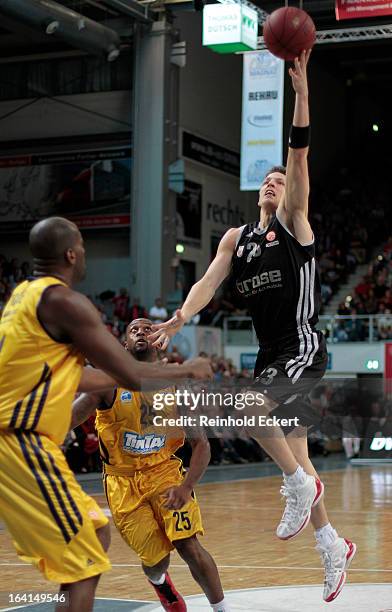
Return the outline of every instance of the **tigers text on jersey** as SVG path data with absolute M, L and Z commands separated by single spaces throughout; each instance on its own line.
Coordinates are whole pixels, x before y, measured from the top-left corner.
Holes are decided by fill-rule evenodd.
M 15 288 L 4 310 L 0 323 L 0 429 L 31 431 L 46 435 L 58 444 L 61 444 L 69 428 L 71 417 L 72 402 L 80 381 L 84 359 L 71 344 L 60 343 L 51 338 L 43 327 L 38 317 L 37 308 L 45 290 L 52 286 L 66 284 L 53 277 L 44 277 L 25 281 Z
M 122 388 L 116 388 L 112 403 L 109 407 L 102 406 L 97 410 L 96 427 L 99 436 L 100 452 L 107 473 L 111 473 L 113 468 L 116 473 L 127 473 L 151 467 L 171 457 L 184 442 L 184 431 L 177 427 L 163 427 L 154 425 L 153 420 L 155 415 L 170 416 L 176 416 L 176 410 L 172 405 L 168 405 L 158 412 L 153 408 L 154 393 L 135 392 Z M 160 398 L 165 392 L 159 392 Z M 168 392 L 173 390 L 167 388 Z
M 299 335 L 302 328 L 313 328 L 317 322 L 321 299 L 319 276 L 315 260 L 315 248 L 314 243 L 305 246 L 301 245 L 275 215 L 266 229 L 261 229 L 258 222 L 246 225 L 243 230 L 232 258 L 232 272 L 237 292 L 243 299 L 251 315 L 256 333 L 260 342 L 269 343 L 291 335 Z

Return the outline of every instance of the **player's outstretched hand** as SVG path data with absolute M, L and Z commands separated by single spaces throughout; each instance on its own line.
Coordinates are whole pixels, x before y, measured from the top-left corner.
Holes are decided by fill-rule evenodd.
M 294 68 L 289 68 L 289 73 L 292 80 L 293 87 L 296 93 L 300 95 L 308 95 L 307 68 L 307 66 L 311 52 L 311 50 L 306 51 L 302 51 L 300 56 L 294 60 Z
M 181 330 L 181 329 L 185 323 L 185 319 L 183 317 L 180 309 L 177 309 L 173 317 L 167 321 L 163 323 L 152 325 L 153 333 L 149 335 L 149 340 L 152 341 L 152 345 L 161 349 L 162 350 L 166 349 L 172 337 Z
M 183 484 L 179 486 L 172 487 L 165 492 L 164 496 L 166 500 L 164 506 L 169 509 L 176 510 L 181 509 L 185 505 L 191 500 L 191 496 L 192 490 L 188 487 Z
M 198 357 L 187 361 L 186 362 L 187 367 L 191 369 L 192 374 L 192 378 L 201 380 L 212 379 L 213 377 L 213 373 L 210 361 L 207 358 Z

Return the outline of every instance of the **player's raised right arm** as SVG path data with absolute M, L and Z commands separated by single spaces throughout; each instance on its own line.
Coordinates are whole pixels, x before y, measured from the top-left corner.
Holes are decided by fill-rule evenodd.
M 170 320 L 157 326 L 153 326 L 154 332 L 151 336 L 154 346 L 159 346 L 163 351 L 168 345 L 170 340 L 182 327 L 188 321 L 208 304 L 223 281 L 228 275 L 230 271 L 232 257 L 241 228 L 231 228 L 225 234 L 220 242 L 215 258 L 211 263 L 203 277 L 196 283 L 192 287 L 183 305 Z
M 148 380 L 157 380 L 157 387 L 164 386 L 164 381 L 188 378 L 210 378 L 212 374 L 211 368 L 206 360 L 195 360 L 189 361 L 182 365 L 162 365 L 158 363 L 146 363 L 138 362 L 133 356 L 129 354 L 104 326 L 97 311 L 90 301 L 83 295 L 61 285 L 57 285 L 46 290 L 38 307 L 38 313 L 39 319 L 47 332 L 53 339 L 63 343 L 71 343 L 96 367 L 101 369 L 107 374 L 112 377 L 115 383 L 133 390 L 140 390 Z M 109 382 L 106 377 L 105 386 Z

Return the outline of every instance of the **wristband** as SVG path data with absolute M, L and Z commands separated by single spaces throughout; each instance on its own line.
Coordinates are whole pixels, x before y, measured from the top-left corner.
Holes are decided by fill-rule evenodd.
M 295 149 L 304 148 L 309 147 L 310 141 L 310 126 L 303 127 L 299 127 L 292 125 L 290 130 L 289 141 L 289 147 Z

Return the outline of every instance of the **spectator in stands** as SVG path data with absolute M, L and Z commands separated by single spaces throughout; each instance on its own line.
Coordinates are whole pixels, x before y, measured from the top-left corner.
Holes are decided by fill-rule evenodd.
M 31 271 L 31 267 L 29 262 L 28 261 L 24 261 L 21 266 L 21 280 L 24 280 L 30 277 L 32 272 Z
M 113 298 L 114 310 L 113 314 L 120 320 L 127 323 L 129 308 L 129 294 L 125 287 L 119 289 L 119 294 Z
M 85 461 L 81 469 L 82 472 L 99 472 L 101 469 L 98 437 L 95 428 L 95 415 L 92 415 L 82 424 L 80 426 L 84 434 L 83 449 Z
M 352 306 L 350 312 L 352 318 L 345 322 L 345 331 L 347 332 L 349 341 L 363 341 L 365 338 L 365 330 L 364 326 L 363 321 L 356 316 L 358 313 L 356 307 Z
M 391 256 L 392 254 L 392 236 L 390 236 L 387 241 L 384 247 L 384 251 L 385 255 L 387 255 Z
M 115 306 L 113 300 L 115 296 L 115 292 L 111 290 L 105 290 L 98 295 L 98 302 L 96 305 L 101 312 L 105 314 L 105 322 L 112 320 L 114 313 Z
M 132 321 L 135 319 L 140 318 L 148 318 L 148 314 L 146 309 L 145 308 L 145 307 L 140 305 L 140 298 L 136 297 L 135 297 L 129 311 L 129 320 Z
M 350 309 L 347 304 L 348 303 L 342 302 L 339 305 L 338 309 L 337 314 L 341 316 L 345 316 L 350 315 Z
M 202 310 L 200 314 L 201 318 L 200 320 L 202 325 L 211 325 L 214 320 L 216 316 L 220 311 L 220 301 L 215 297 L 213 297 L 206 307 Z
M 349 338 L 348 334 L 345 328 L 345 322 L 340 320 L 334 330 L 334 340 L 337 342 L 347 342 Z
M 107 322 L 106 326 L 111 333 L 111 334 L 117 338 L 120 338 L 123 330 L 118 317 L 114 316 L 112 321 Z
M 360 297 L 364 299 L 367 299 L 369 292 L 371 288 L 371 281 L 370 276 L 366 275 L 355 288 L 355 294 Z
M 325 281 L 324 276 L 325 275 L 321 274 L 321 293 L 322 301 L 324 305 L 328 304 L 333 294 L 332 289 Z
M 379 308 L 379 310 L 382 304 L 386 309 L 388 309 L 392 311 L 392 292 L 390 288 L 389 287 L 386 291 L 384 296 L 380 302 Z
M 168 319 L 168 313 L 166 308 L 163 304 L 162 298 L 159 297 L 155 299 L 155 305 L 150 308 L 149 313 L 149 318 L 156 324 L 164 322 Z
M 62 445 L 62 449 L 66 457 L 69 467 L 76 473 L 80 473 L 85 463 L 85 456 L 83 446 L 84 434 L 80 426 L 69 432 L 68 433 Z M 85 467 L 84 471 L 87 471 Z
M 253 373 L 251 370 L 244 368 L 243 368 L 240 373 L 240 375 L 239 375 L 241 379 L 252 379 L 253 381 Z
M 178 350 L 177 346 L 173 345 L 171 349 L 170 353 L 167 354 L 168 362 L 171 363 L 177 363 L 181 364 L 183 363 L 185 359 Z
M 15 287 L 21 280 L 22 275 L 20 266 L 18 258 L 13 258 L 9 264 L 6 269 L 6 276 L 8 279 L 11 289 L 14 289 Z
M 385 274 L 382 272 L 380 272 L 376 280 L 376 283 L 373 289 L 374 295 L 374 296 L 378 302 L 379 301 L 384 298 L 385 294 L 387 290 L 387 287 L 385 283 Z

